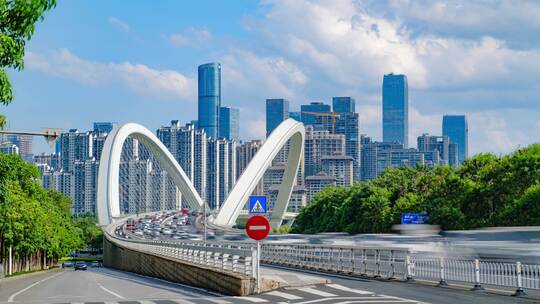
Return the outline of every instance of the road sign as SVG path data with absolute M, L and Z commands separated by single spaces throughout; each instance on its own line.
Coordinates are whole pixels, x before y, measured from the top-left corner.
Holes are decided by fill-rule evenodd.
M 252 214 L 266 214 L 267 212 L 267 205 L 266 196 L 250 196 L 249 199 L 249 213 Z
M 401 223 L 402 225 L 409 224 L 425 224 L 429 217 L 429 215 L 427 214 L 406 213 L 403 213 L 401 219 Z
M 270 224 L 267 218 L 259 215 L 256 215 L 249 218 L 246 224 L 246 232 L 249 237 L 255 240 L 261 240 L 267 237 L 270 231 Z

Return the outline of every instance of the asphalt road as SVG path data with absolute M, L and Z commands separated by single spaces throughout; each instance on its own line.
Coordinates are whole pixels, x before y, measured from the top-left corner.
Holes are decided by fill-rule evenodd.
M 231 297 L 200 289 L 105 268 L 91 268 L 86 271 L 63 270 L 46 272 L 0 281 L 0 303 L 124 303 L 159 304 L 182 303 L 217 303 L 221 304 L 234 303 L 379 303 L 439 303 L 443 304 L 487 303 L 491 304 L 508 303 L 538 303 L 538 301 L 507 296 L 427 286 L 419 284 L 359 279 L 329 275 L 328 278 L 332 280 L 332 284 L 303 287 L 286 288 L 247 297 Z

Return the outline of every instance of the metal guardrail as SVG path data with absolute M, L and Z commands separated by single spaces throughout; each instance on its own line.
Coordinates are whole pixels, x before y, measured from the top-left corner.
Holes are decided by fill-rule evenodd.
M 439 281 L 439 286 L 447 286 L 447 281 L 469 283 L 473 285 L 473 290 L 481 290 L 483 285 L 516 288 L 516 295 L 524 295 L 524 289 L 540 290 L 540 265 L 489 261 L 467 257 L 454 257 L 438 256 L 434 253 L 417 252 L 401 248 L 359 247 L 352 247 L 329 245 L 267 243 L 262 243 L 261 262 L 291 267 L 311 269 L 316 271 L 333 272 L 348 275 L 368 276 L 392 279 Z M 159 241 L 124 239 L 108 234 L 117 242 L 121 242 L 123 246 L 138 246 L 136 250 L 151 252 L 226 271 L 241 273 L 255 278 L 256 242 L 186 241 Z
M 251 277 L 255 277 L 255 268 L 257 256 L 253 248 L 242 247 L 242 248 L 228 246 L 194 241 L 174 242 L 146 240 L 127 239 L 118 237 L 114 233 L 114 225 L 111 225 L 106 231 L 105 236 L 109 241 L 128 249 L 172 258 L 193 264 L 213 268 L 220 271 L 237 273 Z
M 516 295 L 524 295 L 524 289 L 540 290 L 540 265 L 529 264 L 487 261 L 475 258 L 434 256 L 434 253 L 416 252 L 407 249 L 395 248 L 360 247 L 351 247 L 328 245 L 294 244 L 262 243 L 261 262 L 291 267 L 338 273 L 349 275 L 367 276 L 394 279 L 415 280 L 413 279 L 438 281 L 440 286 L 448 285 L 447 281 L 469 283 L 473 285 L 473 290 L 479 290 L 483 289 L 482 285 L 487 285 L 512 288 L 516 288 Z M 227 242 L 228 246 L 246 249 L 253 248 L 254 243 L 244 242 Z

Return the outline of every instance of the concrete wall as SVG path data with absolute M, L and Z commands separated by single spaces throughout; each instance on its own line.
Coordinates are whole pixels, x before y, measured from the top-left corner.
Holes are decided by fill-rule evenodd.
M 105 236 L 103 249 L 104 249 L 103 259 L 104 266 L 135 273 L 151 277 L 155 277 L 173 282 L 181 283 L 206 289 L 219 292 L 224 294 L 238 296 L 253 294 L 255 284 L 254 280 L 240 274 L 219 271 L 214 269 L 167 257 L 158 256 L 153 254 L 140 252 L 125 248 L 111 242 Z

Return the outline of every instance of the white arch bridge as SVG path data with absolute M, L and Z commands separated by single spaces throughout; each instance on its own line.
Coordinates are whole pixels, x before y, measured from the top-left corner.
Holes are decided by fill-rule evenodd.
M 300 163 L 304 147 L 305 130 L 303 124 L 292 119 L 287 119 L 278 126 L 270 135 L 261 148 L 248 165 L 225 200 L 213 222 L 214 225 L 229 227 L 235 224 L 242 208 L 272 162 L 274 158 L 290 139 L 288 160 L 270 220 L 272 227 L 280 227 L 286 211 Z M 181 193 L 183 198 L 192 209 L 198 209 L 205 203 L 182 168 L 161 141 L 150 131 L 141 125 L 133 123 L 127 123 L 111 131 L 105 142 L 99 165 L 97 189 L 97 212 L 99 223 L 103 226 L 111 224 L 115 218 L 120 218 L 119 176 L 122 147 L 128 136 L 136 139 L 147 147 L 153 154 L 160 165 L 168 174 Z

